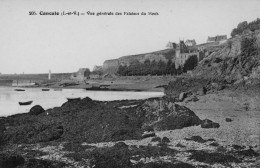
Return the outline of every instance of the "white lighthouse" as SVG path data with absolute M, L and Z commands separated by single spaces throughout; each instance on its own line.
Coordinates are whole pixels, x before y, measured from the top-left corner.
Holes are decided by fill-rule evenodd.
M 49 79 L 50 81 L 51 77 L 51 70 L 49 70 L 48 80 Z

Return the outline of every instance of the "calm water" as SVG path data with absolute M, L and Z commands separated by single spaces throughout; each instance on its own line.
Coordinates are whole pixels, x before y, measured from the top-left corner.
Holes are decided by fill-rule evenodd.
M 21 92 L 13 90 L 16 88 L 8 87 L 0 87 L 0 116 L 6 116 L 18 113 L 28 112 L 32 106 L 37 105 L 41 105 L 45 109 L 61 106 L 63 103 L 67 101 L 67 98 L 74 98 L 79 97 L 83 98 L 87 96 L 94 100 L 109 101 L 115 100 L 134 99 L 143 99 L 153 97 L 159 97 L 165 95 L 161 92 L 139 92 L 105 91 L 87 91 L 84 89 L 64 89 L 61 91 L 55 91 L 51 88 L 50 91 L 43 91 L 39 88 L 21 88 L 26 90 Z M 25 102 L 28 101 L 33 101 L 32 105 L 24 106 L 20 106 L 17 102 Z

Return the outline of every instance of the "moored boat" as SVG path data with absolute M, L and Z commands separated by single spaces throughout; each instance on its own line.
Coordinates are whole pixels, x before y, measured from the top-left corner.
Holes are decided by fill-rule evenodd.
M 29 105 L 34 101 L 28 101 L 26 102 L 19 102 L 19 105 Z
M 68 102 L 69 101 L 81 100 L 81 98 L 79 97 L 75 98 L 67 98 Z
M 51 89 L 42 89 L 42 91 L 49 91 Z
M 15 89 L 15 91 L 26 91 L 23 89 Z
M 110 89 L 105 87 L 101 87 L 93 86 L 92 87 L 86 88 L 84 89 L 88 90 L 101 91 L 109 91 Z

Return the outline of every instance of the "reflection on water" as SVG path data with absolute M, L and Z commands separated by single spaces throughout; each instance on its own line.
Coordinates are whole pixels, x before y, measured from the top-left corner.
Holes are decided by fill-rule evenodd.
M 25 88 L 25 91 L 20 92 L 13 90 L 16 88 L 8 87 L 0 87 L 0 116 L 5 116 L 20 113 L 28 112 L 32 106 L 37 105 L 41 105 L 45 109 L 61 106 L 63 103 L 67 101 L 67 98 L 74 98 L 79 97 L 83 98 L 87 96 L 94 100 L 109 101 L 115 100 L 132 99 L 143 99 L 153 97 L 159 97 L 165 95 L 161 92 L 139 92 L 105 91 L 87 91 L 84 89 L 64 89 L 61 91 L 55 91 L 51 88 L 50 91 L 43 91 L 39 88 Z M 24 106 L 20 106 L 17 102 L 25 102 L 28 101 L 33 101 L 32 105 Z

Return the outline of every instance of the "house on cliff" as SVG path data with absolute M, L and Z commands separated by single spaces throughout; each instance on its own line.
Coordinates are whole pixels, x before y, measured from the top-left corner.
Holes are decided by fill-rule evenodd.
M 89 78 L 90 72 L 91 71 L 87 68 L 80 68 L 76 73 L 72 73 L 72 74 L 70 78 L 71 79 L 77 81 L 83 81 Z
M 218 35 L 214 37 L 208 37 L 207 42 L 207 43 L 214 42 L 219 42 L 220 43 L 226 40 L 227 40 L 227 35 Z
M 195 46 L 196 44 L 196 43 L 195 39 L 191 40 L 186 40 L 185 45 L 191 47 L 191 46 Z
M 93 72 L 98 71 L 102 72 L 103 68 L 102 70 L 102 66 L 94 66 L 93 71 L 92 69 Z
M 188 46 L 183 42 L 185 41 L 180 41 L 180 42 L 177 46 L 176 50 L 174 51 L 176 52 L 175 55 L 176 56 L 175 59 L 175 64 L 176 70 L 179 66 L 183 66 L 188 59 L 188 58 L 192 56 L 196 56 L 198 60 L 198 62 L 202 60 L 204 57 L 204 53 L 198 50 L 198 48 L 194 46 Z

